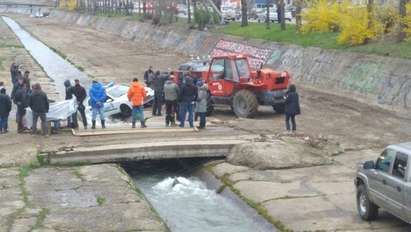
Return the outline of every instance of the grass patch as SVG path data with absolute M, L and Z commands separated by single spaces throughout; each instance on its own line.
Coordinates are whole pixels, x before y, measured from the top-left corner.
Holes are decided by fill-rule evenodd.
M 266 29 L 266 25 L 263 23 L 251 23 L 246 27 L 241 27 L 241 24 L 237 22 L 233 22 L 225 26 L 219 27 L 212 31 L 220 32 L 226 34 L 238 36 L 243 37 L 249 39 L 259 39 L 283 43 L 296 44 L 304 47 L 313 46 L 317 47 L 330 48 L 334 49 L 347 47 L 336 43 L 336 39 L 338 34 L 330 32 L 324 33 L 317 32 L 306 34 L 302 34 L 296 31 L 295 25 L 287 24 L 287 29 L 283 32 L 278 24 L 271 24 L 269 30 Z
M 83 175 L 80 171 L 78 167 L 77 169 L 76 166 L 73 171 L 73 175 L 74 175 L 82 181 L 86 181 Z
M 25 48 L 21 45 L 17 44 L 11 44 L 4 42 L 0 42 L 0 48 Z
M 282 43 L 299 45 L 303 47 L 317 47 L 327 49 L 335 49 L 353 52 L 372 54 L 410 59 L 411 59 L 411 41 L 406 41 L 399 43 L 388 41 L 378 41 L 367 43 L 369 44 L 354 46 L 337 44 L 337 39 L 338 33 L 330 32 L 315 32 L 303 34 L 296 31 L 295 25 L 287 24 L 287 29 L 284 31 L 281 30 L 279 24 L 271 24 L 268 31 L 264 23 L 251 23 L 246 27 L 241 27 L 240 23 L 234 22 L 227 25 L 218 27 L 212 30 L 215 32 L 242 37 L 248 39 L 259 39 Z
M 102 206 L 106 201 L 106 199 L 105 198 L 101 196 L 97 196 L 96 201 L 99 206 Z
M 31 230 L 35 230 L 41 228 L 43 225 L 45 219 L 49 212 L 49 210 L 45 208 L 44 209 L 43 207 L 37 216 L 35 225 L 31 228 Z

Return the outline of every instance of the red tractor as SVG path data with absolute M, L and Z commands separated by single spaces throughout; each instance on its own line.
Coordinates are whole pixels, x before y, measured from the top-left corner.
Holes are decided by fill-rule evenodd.
M 202 78 L 208 85 L 210 96 L 209 114 L 214 109 L 214 105 L 229 105 L 237 116 L 246 118 L 255 116 L 258 111 L 259 105 L 271 105 L 276 113 L 283 113 L 285 100 L 284 97 L 288 88 L 290 76 L 287 72 L 279 72 L 269 69 L 251 70 L 247 56 L 241 55 L 230 55 L 226 56 L 219 56 L 212 58 L 211 62 L 208 67 L 206 62 L 198 63 L 192 63 L 181 65 L 178 76 L 180 81 L 185 71 L 190 71 L 192 77 L 196 79 Z

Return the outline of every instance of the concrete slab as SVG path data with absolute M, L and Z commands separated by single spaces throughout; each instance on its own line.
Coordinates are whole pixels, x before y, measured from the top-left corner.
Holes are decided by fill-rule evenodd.
M 201 140 L 181 140 L 162 142 L 151 142 L 134 144 L 120 144 L 101 146 L 70 148 L 65 151 L 59 151 L 45 152 L 44 155 L 47 160 L 53 164 L 82 163 L 100 163 L 117 161 L 136 160 L 154 160 L 163 159 L 186 158 L 225 157 L 235 145 L 248 142 L 246 140 L 234 138 L 232 139 L 219 139 Z
M 145 128 L 143 129 L 117 129 L 101 130 L 89 131 L 91 130 L 85 131 L 77 131 L 73 129 L 72 132 L 74 136 L 84 137 L 95 136 L 110 135 L 129 134 L 133 134 L 154 133 L 168 133 L 172 134 L 177 133 L 189 133 L 198 132 L 198 130 L 193 128 Z

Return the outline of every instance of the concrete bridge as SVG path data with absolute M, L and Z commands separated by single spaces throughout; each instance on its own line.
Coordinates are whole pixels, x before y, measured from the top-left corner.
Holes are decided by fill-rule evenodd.
M 210 138 L 180 139 L 172 141 L 156 142 L 140 142 L 133 144 L 117 144 L 98 146 L 92 146 L 72 148 L 67 148 L 57 151 L 51 151 L 43 152 L 40 156 L 49 163 L 52 164 L 105 163 L 127 161 L 150 160 L 172 159 L 195 158 L 206 158 L 219 157 L 223 158 L 228 155 L 232 148 L 238 144 L 246 143 L 257 136 L 250 136 L 230 137 L 225 136 L 220 138 Z

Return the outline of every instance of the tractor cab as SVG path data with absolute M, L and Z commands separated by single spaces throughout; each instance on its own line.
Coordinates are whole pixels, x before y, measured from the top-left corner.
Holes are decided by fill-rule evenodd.
M 245 56 L 223 56 L 221 57 L 216 57 L 212 59 L 209 71 L 207 80 L 210 92 L 214 96 L 231 96 L 240 84 L 248 83 L 251 79 L 251 73 L 249 65 L 248 60 Z

